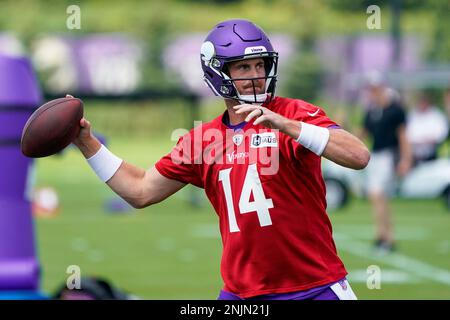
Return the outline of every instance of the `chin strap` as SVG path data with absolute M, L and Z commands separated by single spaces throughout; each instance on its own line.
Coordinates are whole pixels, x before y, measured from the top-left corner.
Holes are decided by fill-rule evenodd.
M 259 104 L 259 105 L 263 103 L 267 100 L 268 94 L 266 93 L 262 94 L 257 94 L 256 97 L 256 102 L 255 99 L 255 95 L 242 95 L 238 94 L 239 102 L 241 104 L 251 103 L 252 104 Z

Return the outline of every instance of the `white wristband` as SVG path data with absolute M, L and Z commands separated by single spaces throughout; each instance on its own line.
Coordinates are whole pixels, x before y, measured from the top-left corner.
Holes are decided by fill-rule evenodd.
M 112 153 L 102 144 L 100 149 L 97 151 L 98 152 L 87 160 L 89 164 L 94 171 L 97 175 L 103 182 L 107 182 L 116 172 L 119 168 L 123 160 L 119 158 Z
M 330 133 L 328 129 L 321 127 L 305 123 L 306 122 L 301 122 L 301 131 L 299 136 L 296 141 L 297 142 L 317 155 L 321 156 L 328 142 Z

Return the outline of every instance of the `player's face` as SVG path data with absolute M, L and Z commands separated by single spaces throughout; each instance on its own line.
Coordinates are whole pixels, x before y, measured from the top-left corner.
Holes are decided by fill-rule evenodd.
M 240 94 L 245 95 L 254 95 L 253 86 L 254 84 L 255 88 L 256 94 L 262 94 L 265 92 L 266 76 L 265 72 L 264 61 L 262 58 L 253 58 L 255 59 L 250 59 L 232 62 L 231 62 L 228 67 L 231 79 L 250 78 L 261 78 L 256 80 L 239 80 L 234 82 L 235 85 Z

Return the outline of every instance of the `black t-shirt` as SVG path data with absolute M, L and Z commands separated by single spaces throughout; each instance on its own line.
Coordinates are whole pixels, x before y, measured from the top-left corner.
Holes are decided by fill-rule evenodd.
M 400 126 L 406 124 L 406 116 L 402 107 L 397 103 L 393 103 L 386 108 L 376 107 L 369 110 L 365 115 L 364 124 L 365 129 L 369 132 L 373 139 L 373 151 L 378 151 L 389 148 L 394 149 L 398 149 L 398 140 L 397 131 Z

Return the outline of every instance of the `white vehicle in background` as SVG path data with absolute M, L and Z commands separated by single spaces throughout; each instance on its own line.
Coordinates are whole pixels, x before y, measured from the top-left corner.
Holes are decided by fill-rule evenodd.
M 423 163 L 413 168 L 403 179 L 399 180 L 397 184 L 393 189 L 394 195 L 402 198 L 417 199 L 434 199 L 442 197 L 448 210 L 450 210 L 450 159 L 442 158 L 435 160 Z M 327 198 L 328 209 L 332 210 L 344 207 L 349 201 L 349 194 L 351 193 L 359 197 L 365 197 L 367 193 L 365 184 L 366 178 L 366 170 L 361 170 L 357 171 L 340 166 L 328 160 L 324 160 L 322 164 L 323 170 L 323 175 L 327 189 L 326 200 Z

